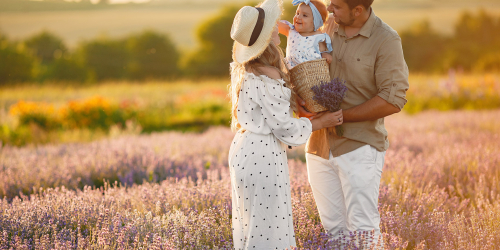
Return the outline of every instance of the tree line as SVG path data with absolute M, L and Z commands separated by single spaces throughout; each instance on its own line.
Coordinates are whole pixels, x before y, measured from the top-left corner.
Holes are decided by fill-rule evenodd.
M 0 84 L 24 82 L 96 82 L 108 80 L 135 80 L 185 78 L 214 77 L 227 76 L 231 55 L 232 41 L 229 35 L 233 19 L 240 6 L 229 5 L 222 8 L 219 13 L 201 23 L 196 30 L 196 36 L 199 45 L 197 49 L 182 54 L 169 36 L 150 30 L 119 39 L 99 38 L 81 43 L 76 49 L 70 50 L 57 35 L 44 31 L 22 41 L 12 41 L 0 34 Z M 434 73 L 441 73 L 453 68 L 471 72 L 485 72 L 500 71 L 500 17 L 496 17 L 481 9 L 477 13 L 463 12 L 456 23 L 453 34 L 443 34 L 433 29 L 428 21 L 421 21 L 400 32 L 405 59 L 411 72 Z M 287 3 L 283 19 L 291 20 L 296 8 Z M 286 48 L 286 39 L 282 39 L 282 48 Z

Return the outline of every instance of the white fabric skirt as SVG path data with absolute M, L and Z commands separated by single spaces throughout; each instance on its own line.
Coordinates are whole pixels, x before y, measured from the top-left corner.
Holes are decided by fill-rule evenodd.
M 229 154 L 229 166 L 231 175 L 232 195 L 232 217 L 233 239 L 235 249 L 289 249 L 296 246 L 292 213 L 290 183 L 286 152 L 286 145 L 277 139 L 273 134 L 263 135 L 246 131 L 237 133 L 232 142 Z

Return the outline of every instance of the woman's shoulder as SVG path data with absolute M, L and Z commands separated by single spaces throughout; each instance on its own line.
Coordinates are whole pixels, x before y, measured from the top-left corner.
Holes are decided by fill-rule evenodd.
M 278 69 L 270 67 L 260 67 L 259 70 L 265 75 L 270 78 L 275 80 L 279 80 L 282 79 L 281 75 Z
M 260 67 L 258 68 L 259 72 L 254 72 L 256 71 L 252 70 L 247 71 L 247 76 L 252 78 L 257 77 L 257 78 L 262 80 L 267 78 L 273 80 L 282 80 L 281 74 L 280 73 L 278 69 L 271 67 Z

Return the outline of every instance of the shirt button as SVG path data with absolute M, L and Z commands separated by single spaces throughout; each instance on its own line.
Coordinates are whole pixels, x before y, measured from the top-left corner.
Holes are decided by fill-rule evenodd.
M 347 39 L 346 41 L 345 39 L 345 43 L 348 43 Z
M 394 88 L 396 85 L 396 83 L 393 83 Z
M 339 62 L 341 62 L 341 59 L 338 59 Z
M 360 61 L 360 58 L 357 58 L 357 61 Z

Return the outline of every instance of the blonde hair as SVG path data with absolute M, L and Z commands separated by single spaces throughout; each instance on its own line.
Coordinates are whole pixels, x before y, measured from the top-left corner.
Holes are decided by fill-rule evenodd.
M 277 69 L 281 77 L 285 82 L 285 86 L 292 90 L 292 96 L 290 99 L 292 109 L 296 112 L 296 105 L 294 95 L 293 87 L 290 82 L 287 69 L 284 62 L 284 57 L 282 49 L 276 45 L 271 41 L 268 46 L 260 56 L 250 61 L 240 64 L 236 62 L 231 63 L 231 82 L 228 86 L 229 91 L 228 95 L 231 101 L 231 128 L 234 133 L 242 127 L 238 122 L 237 113 L 239 95 L 246 71 L 252 71 L 258 73 L 259 75 L 263 75 L 262 71 L 258 68 L 265 67 L 271 67 Z

